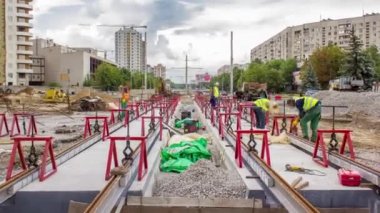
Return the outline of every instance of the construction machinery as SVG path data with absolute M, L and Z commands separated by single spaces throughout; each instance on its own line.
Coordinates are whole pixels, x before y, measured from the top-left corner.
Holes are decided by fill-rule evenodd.
M 268 98 L 267 89 L 267 85 L 266 83 L 248 82 L 244 82 L 240 91 L 236 92 L 236 95 L 239 100 L 250 101 L 254 101 L 260 98 Z
M 361 79 L 357 79 L 353 77 L 343 76 L 342 76 L 329 82 L 331 91 L 332 90 L 345 90 L 356 91 L 363 88 L 364 84 L 364 81 Z
M 44 102 L 57 103 L 62 103 L 66 102 L 68 97 L 67 97 L 66 93 L 63 92 L 63 90 L 56 88 L 49 88 L 45 93 L 43 100 Z

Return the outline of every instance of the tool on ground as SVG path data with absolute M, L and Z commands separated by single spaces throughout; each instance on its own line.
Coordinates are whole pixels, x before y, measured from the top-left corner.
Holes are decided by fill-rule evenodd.
M 300 173 L 300 174 L 304 174 L 320 176 L 324 176 L 327 174 L 323 172 L 318 170 L 308 169 L 307 169 L 299 166 L 287 164 L 285 165 L 286 171 Z
M 361 182 L 361 176 L 359 172 L 358 171 L 350 170 L 342 168 L 338 170 L 338 176 L 341 184 L 345 186 L 359 186 Z

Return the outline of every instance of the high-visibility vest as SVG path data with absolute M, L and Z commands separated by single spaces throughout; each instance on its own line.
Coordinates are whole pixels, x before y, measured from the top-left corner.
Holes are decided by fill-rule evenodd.
M 213 93 L 214 97 L 218 98 L 219 96 L 219 90 L 217 86 L 214 86 L 213 91 Z
M 262 108 L 263 111 L 268 111 L 269 101 L 270 103 L 269 99 L 263 98 L 261 98 L 259 99 L 255 101 L 254 100 L 254 104 L 258 107 Z
M 304 97 L 304 100 L 303 109 L 305 112 L 309 110 L 315 106 L 318 102 L 319 100 L 312 97 Z

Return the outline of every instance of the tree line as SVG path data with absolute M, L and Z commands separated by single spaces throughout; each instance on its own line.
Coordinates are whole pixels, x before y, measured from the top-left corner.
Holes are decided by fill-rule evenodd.
M 346 49 L 331 44 L 316 49 L 308 59 L 303 64 L 300 68 L 303 89 L 328 89 L 330 80 L 343 76 L 355 77 L 357 79 L 362 79 L 367 88 L 371 86 L 373 81 L 380 81 L 380 54 L 379 49 L 375 46 L 371 46 L 363 50 L 363 45 L 352 29 L 350 36 L 350 40 Z M 294 59 L 282 60 L 272 60 L 265 63 L 257 59 L 250 63 L 247 69 L 243 70 L 235 68 L 233 82 L 235 91 L 240 89 L 243 82 L 252 82 L 267 83 L 270 91 L 275 92 L 282 92 L 286 90 L 290 90 L 295 89 L 294 84 L 293 72 L 297 70 L 297 64 Z M 223 91 L 229 91 L 230 87 L 230 73 L 225 73 L 212 78 L 212 84 L 218 81 Z
M 133 72 L 125 68 L 119 68 L 115 66 L 105 63 L 98 66 L 93 76 L 85 80 L 82 86 L 89 86 L 96 87 L 102 90 L 107 91 L 117 91 L 120 85 L 126 85 L 133 89 L 144 89 L 144 72 L 137 71 Z M 153 73 L 147 73 L 147 89 L 157 88 L 160 84 L 163 79 L 154 76 Z

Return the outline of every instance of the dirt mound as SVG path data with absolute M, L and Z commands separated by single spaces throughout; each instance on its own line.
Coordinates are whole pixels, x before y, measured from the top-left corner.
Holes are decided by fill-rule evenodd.
M 114 97 L 104 92 L 97 91 L 93 89 L 89 88 L 85 88 L 76 93 L 76 95 L 70 97 L 71 102 L 75 102 L 85 97 L 89 97 L 94 98 L 98 97 L 99 98 L 105 102 L 109 103 L 117 101 L 117 98 Z
M 32 95 L 36 93 L 35 89 L 34 89 L 31 87 L 26 87 L 26 88 L 21 90 L 16 93 L 16 95 L 24 95 L 22 94 Z
M 336 116 L 343 116 L 352 118 L 360 115 L 360 117 L 376 118 L 376 119 L 380 117 L 380 93 L 366 92 L 349 92 L 327 91 L 321 91 L 313 95 L 317 98 L 322 101 L 322 105 L 329 105 L 346 106 L 349 108 L 336 108 Z M 328 116 L 332 114 L 332 108 L 323 108 L 322 112 L 324 116 Z

